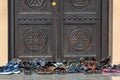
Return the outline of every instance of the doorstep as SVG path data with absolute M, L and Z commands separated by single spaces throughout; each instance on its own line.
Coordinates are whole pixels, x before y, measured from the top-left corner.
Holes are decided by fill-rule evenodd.
M 31 75 L 24 75 L 24 73 L 19 73 L 21 74 L 7 75 L 0 75 L 0 80 L 114 80 L 114 79 L 111 78 L 115 77 L 115 80 L 116 80 L 120 80 L 120 74 L 112 73 L 107 73 L 97 74 L 85 75 L 82 73 L 73 73 L 61 75 L 59 74 L 55 74 L 43 75 L 39 75 L 35 73 L 34 73 Z

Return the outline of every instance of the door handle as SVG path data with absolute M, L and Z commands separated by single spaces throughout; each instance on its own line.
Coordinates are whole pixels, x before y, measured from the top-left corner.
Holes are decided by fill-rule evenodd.
M 51 0 L 51 4 L 54 8 L 57 4 L 55 1 Z

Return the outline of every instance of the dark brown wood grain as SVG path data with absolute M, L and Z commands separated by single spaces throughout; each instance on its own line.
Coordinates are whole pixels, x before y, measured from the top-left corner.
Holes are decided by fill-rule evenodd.
M 52 6 L 51 4 L 51 0 L 9 0 L 9 60 L 15 57 L 15 58 L 19 58 L 25 60 L 27 60 L 37 58 L 47 58 L 52 61 L 56 61 L 69 60 L 73 59 L 74 60 L 79 60 L 80 57 L 89 56 L 94 56 L 98 59 L 100 59 L 108 55 L 108 18 L 109 20 L 108 13 L 108 8 L 109 0 L 55 0 L 57 4 L 56 6 Z

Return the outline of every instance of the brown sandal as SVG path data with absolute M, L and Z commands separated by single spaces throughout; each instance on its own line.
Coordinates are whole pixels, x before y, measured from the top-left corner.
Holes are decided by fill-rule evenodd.
M 37 70 L 37 73 L 40 74 L 49 74 L 54 72 L 55 67 L 53 66 L 49 66 L 51 67 L 43 67 Z

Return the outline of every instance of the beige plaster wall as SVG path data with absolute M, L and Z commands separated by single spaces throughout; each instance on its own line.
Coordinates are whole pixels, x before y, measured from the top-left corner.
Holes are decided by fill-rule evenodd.
M 120 65 L 120 0 L 113 0 L 113 55 L 112 53 L 113 57 L 113 63 L 117 64 L 118 62 Z
M 0 65 L 3 65 L 7 63 L 8 51 L 8 44 L 7 39 L 8 41 L 8 37 L 7 33 L 8 35 L 8 30 L 7 25 L 8 27 L 7 22 L 7 0 L 0 0 Z M 111 53 L 110 54 L 112 53 L 113 57 L 113 58 L 112 62 L 117 64 L 120 63 L 120 0 L 113 0 L 113 32 L 112 30 L 113 34 L 113 46 L 112 50 L 113 49 Z
M 7 33 L 8 35 L 7 21 L 7 0 L 0 0 L 0 65 L 2 65 L 6 63 L 7 63 L 7 59 L 8 55 L 7 52 L 8 54 L 8 49 L 7 51 L 8 47 L 8 44 L 7 39 L 8 41 Z

